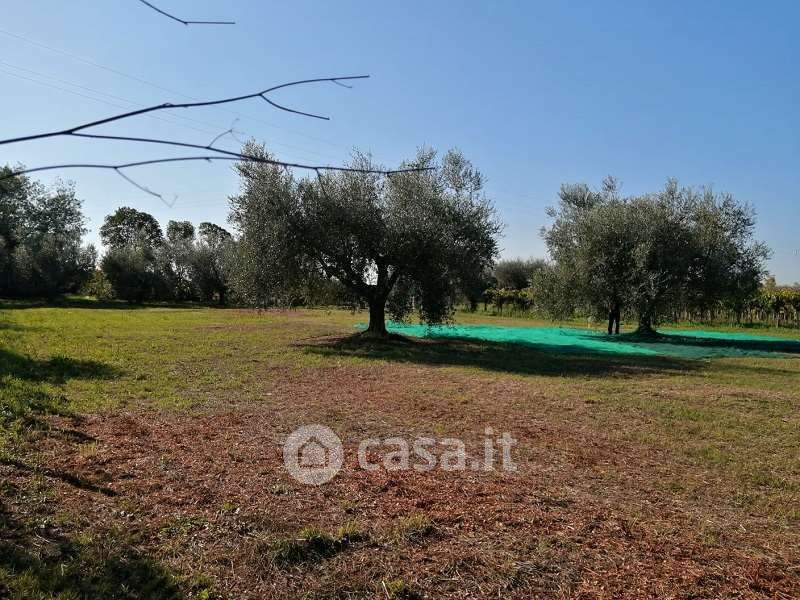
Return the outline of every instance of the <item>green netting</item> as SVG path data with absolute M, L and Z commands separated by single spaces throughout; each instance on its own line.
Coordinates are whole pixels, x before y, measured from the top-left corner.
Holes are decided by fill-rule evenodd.
M 666 331 L 654 339 L 628 334 L 610 336 L 605 333 L 586 329 L 563 327 L 510 327 L 483 325 L 477 326 L 432 326 L 390 323 L 386 326 L 390 332 L 413 337 L 474 339 L 492 342 L 522 344 L 549 352 L 582 354 L 607 353 L 681 357 L 688 358 L 753 356 L 773 356 L 777 354 L 800 354 L 800 340 L 775 337 L 713 331 L 692 330 L 680 331 L 674 330 Z

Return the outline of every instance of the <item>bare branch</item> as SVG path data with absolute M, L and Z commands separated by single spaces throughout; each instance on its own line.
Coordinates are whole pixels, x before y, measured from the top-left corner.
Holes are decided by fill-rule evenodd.
M 170 208 L 174 207 L 177 196 L 174 197 L 172 202 L 166 201 L 162 195 L 153 191 L 145 186 L 141 185 L 121 171 L 120 169 L 114 169 L 117 174 L 129 183 L 144 192 L 157 198 Z
M 220 139 L 225 136 L 229 134 L 233 134 L 233 129 L 232 127 L 227 130 L 217 135 L 206 147 L 206 148 L 214 150 L 213 145 Z M 82 137 L 91 137 L 83 135 Z M 81 136 L 81 134 L 77 134 L 75 135 Z
M 88 168 L 113 170 L 137 188 L 164 201 L 163 196 L 139 184 L 123 173 L 121 169 L 156 164 L 204 160 L 210 162 L 214 160 L 221 160 L 265 163 L 283 167 L 287 169 L 294 168 L 314 171 L 319 178 L 320 171 L 338 171 L 392 175 L 398 173 L 425 171 L 429 168 L 412 168 L 392 170 L 363 169 L 284 162 L 221 149 L 213 146 L 219 139 L 228 134 L 234 135 L 233 127 L 219 134 L 208 145 L 202 145 L 162 139 L 85 133 L 80 132 L 93 127 L 117 121 L 130 117 L 170 108 L 189 108 L 230 103 L 258 97 L 281 110 L 316 118 L 325 119 L 328 118 L 288 108 L 271 101 L 265 94 L 284 88 L 299 85 L 327 81 L 346 87 L 341 81 L 368 78 L 368 75 L 300 80 L 282 84 L 257 93 L 219 100 L 193 102 L 177 104 L 165 103 L 121 114 L 62 130 L 4 140 L 0 140 L 0 145 L 62 136 L 92 139 L 137 142 L 157 144 L 211 151 L 218 155 L 164 158 L 118 164 L 94 163 L 81 163 L 54 165 L 18 170 L 0 178 L 0 181 L 16 176 L 30 173 L 60 169 Z
M 68 135 L 93 127 L 160 110 L 180 108 L 191 108 L 232 103 L 259 97 L 265 100 L 280 110 L 317 118 L 327 118 L 298 111 L 282 106 L 267 99 L 266 94 L 288 87 L 313 83 L 326 82 L 332 82 L 337 83 L 343 80 L 367 79 L 370 75 L 360 75 L 358 76 L 350 76 L 319 78 L 294 81 L 269 88 L 265 90 L 249 94 L 224 99 L 173 104 L 174 103 L 165 103 L 132 111 L 65 129 L 45 133 L 0 140 L 0 145 L 22 142 Z
M 275 165 L 287 168 L 294 168 L 313 171 L 335 171 L 389 175 L 400 173 L 425 171 L 433 168 L 414 168 L 391 170 L 373 170 L 348 167 L 340 167 L 286 162 L 247 155 L 234 153 L 230 156 L 209 155 L 199 156 L 163 158 L 117 164 L 93 163 L 77 163 L 28 168 L 11 172 L 0 178 L 0 181 L 24 174 L 53 170 L 86 168 L 112 170 L 119 172 L 120 169 L 158 164 L 194 161 L 205 161 L 209 162 L 217 160 L 252 162 Z
M 267 96 L 262 95 L 261 97 L 268 103 L 274 107 L 278 108 L 278 109 L 297 114 L 323 120 L 330 120 L 330 118 L 326 116 L 323 116 L 305 112 L 285 107 L 271 100 Z
M 137 142 L 213 151 L 223 156 L 209 158 L 228 159 L 237 159 L 245 161 L 257 162 L 318 172 L 319 170 L 367 173 L 390 175 L 398 173 L 426 171 L 433 168 L 413 168 L 389 170 L 373 170 L 344 167 L 311 165 L 287 162 L 264 158 L 253 155 L 222 149 L 213 146 L 214 141 L 233 130 L 229 130 L 218 136 L 207 146 L 177 141 L 127 136 L 121 136 L 98 134 L 72 133 L 67 135 L 74 137 L 103 140 Z
M 189 21 L 181 19 L 164 11 L 145 0 L 138 0 L 143 4 L 155 11 L 166 17 L 187 26 L 190 25 L 235 25 L 235 22 L 229 21 Z
M 321 190 L 324 196 L 328 199 L 330 198 L 325 187 L 321 172 L 319 169 L 315 169 L 316 177 L 318 181 Z

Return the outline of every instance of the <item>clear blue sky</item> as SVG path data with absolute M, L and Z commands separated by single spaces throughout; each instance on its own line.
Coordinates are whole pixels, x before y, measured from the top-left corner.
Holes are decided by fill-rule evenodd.
M 333 117 L 329 123 L 278 112 L 259 100 L 221 109 L 178 111 L 104 128 L 103 133 L 154 136 L 206 143 L 238 117 L 237 128 L 262 141 L 282 159 L 328 164 L 343 163 L 353 147 L 368 149 L 389 167 L 414 154 L 419 145 L 460 148 L 488 176 L 487 190 L 505 220 L 504 257 L 546 254 L 538 232 L 562 182 L 583 181 L 596 186 L 607 173 L 618 177 L 629 195 L 658 189 L 669 176 L 691 185 L 710 184 L 756 206 L 759 236 L 775 250 L 769 267 L 781 282 L 800 281 L 800 197 L 800 2 L 421 2 L 305 2 L 194 0 L 152 0 L 160 7 L 184 18 L 236 20 L 237 26 L 185 27 L 158 15 L 135 0 L 28 0 L 5 3 L 0 30 L 0 138 L 81 123 L 139 105 L 242 94 L 298 78 L 365 73 L 373 76 L 350 91 L 331 84 L 287 91 L 274 99 Z M 73 171 L 62 174 L 76 182 L 95 242 L 103 216 L 124 204 L 153 213 L 164 225 L 168 219 L 226 222 L 228 197 L 238 186 L 229 164 L 146 167 L 128 172 L 140 182 L 178 201 L 170 208 L 130 186 L 111 172 Z M 0 163 L 21 162 L 31 167 L 55 162 L 132 160 L 181 154 L 166 148 L 58 139 L 0 148 Z M 236 150 L 237 142 L 227 139 L 222 146 Z

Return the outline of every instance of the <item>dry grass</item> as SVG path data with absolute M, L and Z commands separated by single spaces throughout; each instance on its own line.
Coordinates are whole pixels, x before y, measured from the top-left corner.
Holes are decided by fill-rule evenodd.
M 46 348 L 70 361 L 93 360 L 115 371 L 110 375 L 95 367 L 45 382 L 17 376 L 47 394 L 64 394 L 61 415 L 30 413 L 42 425 L 6 442 L 1 491 L 0 595 L 35 591 L 43 597 L 117 596 L 163 598 L 428 597 L 432 598 L 793 597 L 800 595 L 798 425 L 800 361 L 796 358 L 716 360 L 685 364 L 657 360 L 564 356 L 470 343 L 380 345 L 347 339 L 353 318 L 347 314 L 299 311 L 283 315 L 225 311 L 112 311 L 91 324 L 86 309 L 66 314 L 49 309 L 5 312 L 6 319 L 24 328 L 6 338 L 8 351 L 41 363 L 50 359 L 44 345 L 67 335 L 101 336 L 104 327 L 129 320 L 128 330 L 115 330 L 114 341 Z M 471 453 L 480 456 L 485 425 L 514 434 L 517 472 L 363 471 L 354 451 L 363 437 L 459 437 Z M 296 426 L 320 422 L 336 430 L 345 445 L 345 466 L 334 480 L 317 488 L 293 481 L 283 466 L 281 442 Z M 154 347 L 173 351 L 152 357 Z

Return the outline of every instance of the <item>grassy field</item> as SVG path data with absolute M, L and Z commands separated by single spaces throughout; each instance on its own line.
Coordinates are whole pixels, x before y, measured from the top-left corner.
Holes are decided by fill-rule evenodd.
M 0 598 L 90 598 L 503 597 L 799 597 L 800 586 L 800 355 L 693 360 L 629 355 L 563 355 L 532 348 L 475 341 L 366 342 L 352 335 L 364 315 L 322 310 L 254 311 L 233 309 L 105 306 L 77 301 L 60 307 L 6 304 L 0 316 Z M 515 471 L 364 471 L 354 453 L 362 438 L 458 438 L 479 455 L 487 426 L 513 434 Z M 300 485 L 285 470 L 281 445 L 291 431 L 312 422 L 330 426 L 344 442 L 346 463 L 335 479 L 319 487 Z M 530 326 L 532 321 L 459 314 L 459 322 Z

